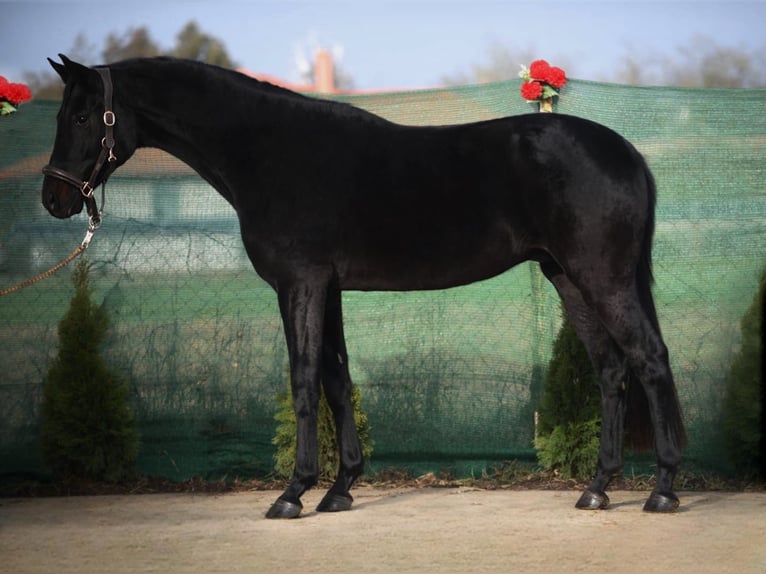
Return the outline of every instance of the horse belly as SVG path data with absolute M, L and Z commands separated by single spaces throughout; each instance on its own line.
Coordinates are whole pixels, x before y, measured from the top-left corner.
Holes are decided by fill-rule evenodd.
M 344 250 L 346 254 L 335 264 L 342 288 L 354 290 L 394 290 L 398 291 L 443 289 L 468 284 L 495 276 L 507 270 L 524 259 L 509 237 L 499 234 L 479 240 L 466 236 L 449 237 L 443 233 L 431 241 L 413 241 L 405 245 L 400 237 L 387 243 L 380 238 L 362 248 Z

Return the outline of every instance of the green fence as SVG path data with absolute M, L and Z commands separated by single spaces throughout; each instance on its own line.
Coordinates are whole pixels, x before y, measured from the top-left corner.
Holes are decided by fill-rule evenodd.
M 141 471 L 177 480 L 197 475 L 209 478 L 262 476 L 272 469 L 275 396 L 287 388 L 287 362 L 275 296 L 251 269 L 239 239 L 236 217 L 228 205 L 185 165 L 155 150 L 142 150 L 110 180 L 104 225 L 89 248 L 95 297 L 108 310 L 114 327 L 104 354 L 129 384 L 142 435 Z M 739 319 L 753 298 L 766 258 L 766 90 L 691 90 L 633 87 L 572 81 L 563 92 L 556 111 L 586 117 L 608 125 L 630 139 L 646 157 L 657 179 L 659 196 L 654 258 L 657 304 L 691 438 L 687 457 L 719 469 L 722 452 L 719 419 L 727 370 L 739 343 Z M 489 281 L 441 292 L 343 294 L 352 376 L 361 388 L 376 447 L 368 469 L 398 466 L 418 472 L 450 468 L 459 474 L 479 472 L 491 461 L 533 457 L 534 413 L 561 312 L 555 293 L 532 264 L 525 264 Z M 85 217 L 56 221 L 40 206 L 41 170 L 51 151 L 58 102 L 24 104 L 17 114 L 0 121 L 0 289 L 49 268 L 81 242 L 86 226 Z M 57 347 L 56 329 L 73 291 L 67 269 L 44 282 L 0 300 L 0 473 L 40 473 L 43 469 L 37 442 L 43 378 Z M 398 122 L 413 124 L 457 123 L 535 111 L 518 96 L 519 81 L 445 89 L 342 97 Z

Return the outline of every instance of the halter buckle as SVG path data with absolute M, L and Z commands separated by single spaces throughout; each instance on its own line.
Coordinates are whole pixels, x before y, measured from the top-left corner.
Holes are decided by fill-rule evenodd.
M 87 199 L 92 199 L 94 192 L 94 188 L 90 185 L 89 181 L 83 181 L 80 190 L 83 196 Z

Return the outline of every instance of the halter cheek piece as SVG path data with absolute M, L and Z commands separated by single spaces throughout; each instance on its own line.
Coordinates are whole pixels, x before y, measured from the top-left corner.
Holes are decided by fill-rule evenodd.
M 112 109 L 113 86 L 109 67 L 97 67 L 96 70 L 101 77 L 104 87 L 104 98 L 105 110 L 103 116 L 103 121 L 105 128 L 105 135 L 101 142 L 102 148 L 88 180 L 83 180 L 66 171 L 49 164 L 42 168 L 43 174 L 63 181 L 78 189 L 84 197 L 90 219 L 90 229 L 95 230 L 101 225 L 101 215 L 94 197 L 94 190 L 100 183 L 102 187 L 102 210 L 105 197 L 105 185 L 111 171 L 107 171 L 102 180 L 98 182 L 98 178 L 105 164 L 111 164 L 117 160 L 114 150 L 115 145 L 114 134 L 114 126 L 116 122 L 116 117 Z

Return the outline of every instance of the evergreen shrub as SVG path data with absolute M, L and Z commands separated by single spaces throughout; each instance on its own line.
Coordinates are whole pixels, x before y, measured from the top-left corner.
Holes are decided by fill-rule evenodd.
M 598 417 L 590 420 L 573 422 L 557 425 L 549 435 L 537 437 L 536 445 L 538 452 L 538 460 L 545 469 L 557 469 L 563 478 L 587 478 L 592 476 L 598 460 L 600 421 Z
M 278 396 L 278 408 L 275 419 L 278 423 L 273 443 L 277 448 L 274 458 L 276 475 L 289 479 L 293 475 L 296 453 L 296 437 L 297 425 L 292 400 L 292 396 L 290 392 Z M 319 478 L 323 480 L 334 480 L 339 466 L 339 457 L 335 421 L 322 389 L 319 406 L 318 423 Z M 352 401 L 355 422 L 362 445 L 362 449 L 365 460 L 369 460 L 373 450 L 373 446 L 368 419 L 361 406 L 361 393 L 358 387 L 352 386 Z
M 601 414 L 600 387 L 587 352 L 566 315 L 562 311 L 563 321 L 554 344 L 552 356 L 544 381 L 543 394 L 538 414 L 538 425 L 535 443 L 539 462 L 544 468 L 558 471 L 563 478 L 587 478 L 592 476 L 598 457 Z
M 45 462 L 55 478 L 65 480 L 101 480 L 113 482 L 129 478 L 134 474 L 139 450 L 139 439 L 133 414 L 130 408 L 127 386 L 106 365 L 99 350 L 108 331 L 109 321 L 104 310 L 92 302 L 88 279 L 90 264 L 84 259 L 80 259 L 72 275 L 75 291 L 68 310 L 58 326 L 59 347 L 57 356 L 52 362 L 45 378 L 41 430 L 41 446 Z
M 759 288 L 753 301 L 741 320 L 741 329 L 742 337 L 740 350 L 734 356 L 726 384 L 726 394 L 723 406 L 723 429 L 727 451 L 731 463 L 738 474 L 748 478 L 757 475 L 761 469 L 763 451 L 761 447 L 762 436 L 763 358 L 764 300 L 766 296 L 766 270 L 761 276 Z

